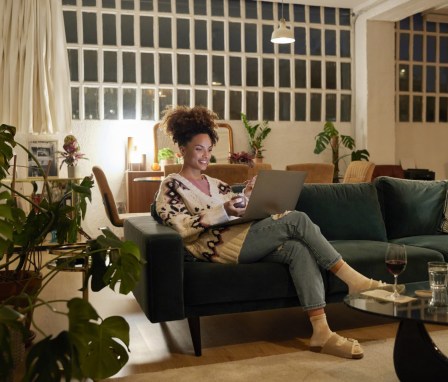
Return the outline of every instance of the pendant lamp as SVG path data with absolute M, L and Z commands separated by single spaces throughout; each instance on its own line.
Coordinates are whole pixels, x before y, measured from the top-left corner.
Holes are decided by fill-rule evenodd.
M 289 29 L 286 25 L 286 22 L 283 16 L 283 0 L 282 0 L 281 15 L 280 23 L 278 28 L 274 30 L 271 37 L 271 41 L 272 43 L 281 44 L 293 43 L 295 40 L 293 30 Z

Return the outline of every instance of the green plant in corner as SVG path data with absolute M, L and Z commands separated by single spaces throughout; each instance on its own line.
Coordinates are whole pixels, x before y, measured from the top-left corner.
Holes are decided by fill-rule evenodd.
M 79 246 L 66 245 L 76 240 L 78 232 L 82 232 L 81 223 L 85 216 L 93 182 L 91 177 L 85 177 L 80 183 L 70 182 L 65 192 L 54 195 L 50 183 L 38 161 L 28 149 L 15 140 L 16 127 L 1 124 L 0 130 L 0 219 L 0 380 L 10 379 L 14 365 L 14 353 L 16 345 L 12 338 L 18 334 L 25 342 L 31 321 L 44 338 L 30 346 L 26 359 L 23 381 L 54 381 L 92 378 L 96 380 L 107 378 L 117 373 L 127 363 L 129 347 L 129 325 L 121 316 L 115 316 L 102 319 L 91 304 L 79 298 L 66 299 L 67 311 L 57 310 L 53 304 L 64 300 L 48 301 L 41 298 L 41 292 L 61 269 L 74 261 L 81 261 L 85 264 L 89 264 L 87 280 L 83 288 L 88 288 L 89 279 L 92 291 L 99 291 L 108 285 L 113 290 L 119 286 L 118 293 L 127 294 L 133 289 L 140 276 L 141 266 L 140 254 L 137 245 L 128 241 L 123 242 L 107 229 L 102 229 L 102 235 Z M 42 176 L 45 191 L 39 201 L 17 191 L 7 178 L 14 150 L 23 149 L 36 164 Z M 45 334 L 34 322 L 32 312 L 39 308 L 46 309 L 68 318 L 68 328 L 58 333 Z M 46 236 L 56 229 L 58 245 L 68 249 L 70 257 L 54 256 L 49 262 L 42 255 Z M 50 262 L 59 261 L 57 266 L 44 272 Z M 15 285 L 9 294 L 4 294 L 7 285 Z M 29 211 L 19 207 L 25 204 L 31 205 Z M 76 201 L 73 206 L 66 202 L 69 198 Z
M 362 160 L 369 160 L 370 153 L 365 149 L 359 150 L 355 150 L 356 147 L 354 139 L 350 136 L 340 134 L 331 121 L 327 121 L 324 125 L 323 131 L 316 135 L 315 140 L 316 141 L 314 151 L 315 154 L 319 154 L 329 147 L 332 149 L 332 162 L 335 167 L 334 169 L 333 182 L 338 183 L 339 181 L 339 162 L 343 159 L 350 156 L 351 161 Z M 351 153 L 340 155 L 340 150 L 341 146 L 351 150 Z
M 262 152 L 266 150 L 263 147 L 263 142 L 267 137 L 271 131 L 271 128 L 268 127 L 268 121 L 264 121 L 261 123 L 253 124 L 248 121 L 246 115 L 243 113 L 241 113 L 241 118 L 249 137 L 249 143 L 252 153 L 255 158 L 263 158 Z
M 159 162 L 162 160 L 166 160 L 173 159 L 175 158 L 175 154 L 174 151 L 169 148 L 160 148 L 158 152 L 158 158 Z

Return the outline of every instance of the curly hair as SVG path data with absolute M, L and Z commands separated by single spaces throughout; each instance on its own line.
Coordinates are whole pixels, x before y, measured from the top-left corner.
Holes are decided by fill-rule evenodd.
M 207 134 L 210 138 L 213 145 L 215 145 L 219 138 L 216 131 L 217 125 L 215 121 L 218 117 L 215 113 L 202 106 L 196 106 L 192 108 L 184 106 L 178 106 L 171 108 L 167 108 L 164 112 L 163 118 L 161 122 L 161 126 L 174 142 L 180 146 L 185 146 L 195 136 L 199 134 Z

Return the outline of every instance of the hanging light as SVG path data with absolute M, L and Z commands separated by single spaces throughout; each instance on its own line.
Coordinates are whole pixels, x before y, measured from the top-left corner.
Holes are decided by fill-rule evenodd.
M 281 44 L 293 43 L 295 40 L 293 31 L 286 26 L 286 22 L 283 16 L 283 0 L 282 0 L 281 15 L 280 23 L 278 28 L 274 30 L 271 37 L 271 41 L 272 43 Z

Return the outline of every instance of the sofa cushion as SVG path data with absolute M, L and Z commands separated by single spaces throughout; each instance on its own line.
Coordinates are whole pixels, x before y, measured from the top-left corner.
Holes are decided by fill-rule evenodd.
M 313 222 L 319 226 L 324 236 L 329 240 L 349 239 L 358 240 L 372 240 L 387 241 L 386 232 L 378 200 L 376 187 L 369 183 L 358 183 L 356 184 L 305 184 L 297 204 L 296 209 L 304 212 L 310 217 Z
M 440 235 L 424 235 L 414 236 L 396 239 L 391 240 L 391 242 L 432 249 L 437 251 L 441 253 L 444 257 L 446 262 L 448 259 L 448 235 L 438 234 Z
M 448 233 L 448 190 L 445 199 L 443 215 L 441 226 L 440 228 L 441 232 L 446 233 Z
M 447 181 L 425 181 L 401 179 L 386 177 L 378 177 L 374 183 L 378 190 L 379 200 L 381 205 L 386 227 L 388 238 L 392 239 L 410 236 L 425 235 L 432 235 L 440 232 L 440 226 L 447 187 Z
M 388 283 L 393 283 L 393 276 L 387 271 L 385 263 L 385 254 L 388 243 L 383 242 L 355 240 L 349 241 L 345 240 L 331 241 L 331 243 L 349 265 L 361 273 L 366 275 L 370 278 L 381 280 Z M 407 259 L 407 266 L 405 270 L 399 277 L 399 283 L 407 283 L 428 280 L 427 265 L 427 261 L 443 261 L 443 255 L 435 250 L 406 245 Z M 327 294 L 347 293 L 347 286 L 333 274 L 328 273 L 327 283 Z

